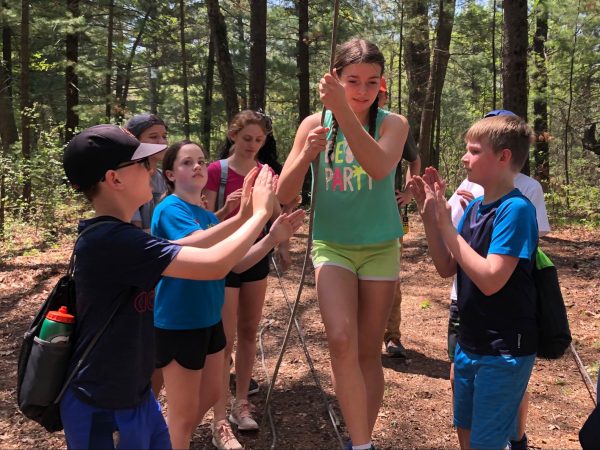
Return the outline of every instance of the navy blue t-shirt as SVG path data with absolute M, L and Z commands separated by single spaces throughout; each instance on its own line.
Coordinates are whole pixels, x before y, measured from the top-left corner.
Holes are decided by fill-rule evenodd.
M 155 361 L 153 315 L 154 288 L 163 273 L 182 247 L 162 239 L 151 236 L 133 225 L 111 217 L 100 217 L 79 222 L 80 231 L 89 225 L 98 221 L 108 221 L 88 232 L 80 238 L 75 248 L 76 320 L 76 343 L 71 362 L 72 368 L 77 362 L 89 343 L 105 323 L 117 304 L 121 305 L 107 328 L 85 360 L 72 382 L 71 386 L 78 398 L 96 407 L 114 409 L 133 408 L 142 402 L 148 392 Z
M 458 306 L 460 321 L 458 341 L 463 349 L 476 354 L 524 356 L 535 353 L 537 348 L 536 295 L 535 285 L 532 276 L 532 271 L 535 260 L 532 256 L 537 247 L 538 233 L 535 209 L 531 202 L 516 189 L 491 204 L 482 204 L 483 196 L 473 200 L 467 207 L 458 227 L 459 233 L 479 255 L 485 257 L 489 254 L 507 255 L 519 258 L 516 268 L 504 286 L 496 293 L 486 296 L 469 278 L 459 265 L 457 269 Z

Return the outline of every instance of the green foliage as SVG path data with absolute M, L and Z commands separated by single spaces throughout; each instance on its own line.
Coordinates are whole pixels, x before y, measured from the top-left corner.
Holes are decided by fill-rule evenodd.
M 31 160 L 24 159 L 20 152 L 15 152 L 16 146 L 7 154 L 1 155 L 3 173 L 6 185 L 7 197 L 5 198 L 6 212 L 17 228 L 22 223 L 29 223 L 42 233 L 43 240 L 48 244 L 55 242 L 59 237 L 65 222 L 66 205 L 78 203 L 76 194 L 67 184 L 62 166 L 62 157 L 63 149 L 61 133 L 62 129 L 61 125 L 55 125 L 46 130 L 34 130 L 36 137 L 36 147 Z M 32 181 L 32 203 L 28 205 L 24 202 L 22 195 L 22 188 L 26 175 Z M 39 120 L 39 105 L 35 105 L 33 115 L 34 120 Z

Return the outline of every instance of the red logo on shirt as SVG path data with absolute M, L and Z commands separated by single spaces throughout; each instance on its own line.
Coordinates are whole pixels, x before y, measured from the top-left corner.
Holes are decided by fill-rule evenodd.
M 138 313 L 144 313 L 149 311 L 153 311 L 153 307 L 155 294 L 155 290 L 153 289 L 147 292 L 145 291 L 140 291 L 136 296 L 133 301 L 133 305 L 135 309 Z

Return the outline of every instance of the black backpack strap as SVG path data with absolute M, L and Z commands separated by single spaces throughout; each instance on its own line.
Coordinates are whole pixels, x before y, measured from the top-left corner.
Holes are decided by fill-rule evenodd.
M 68 386 L 77 373 L 83 362 L 107 328 L 118 310 L 122 303 L 118 303 L 111 313 L 108 319 L 87 346 L 81 357 L 74 368 L 66 379 L 54 403 L 59 403 L 63 396 Z M 70 259 L 67 275 L 71 276 L 73 275 L 75 260 L 75 248 L 80 238 L 85 234 L 93 229 L 105 224 L 117 221 L 118 220 L 100 220 L 88 226 L 81 231 L 76 239 Z

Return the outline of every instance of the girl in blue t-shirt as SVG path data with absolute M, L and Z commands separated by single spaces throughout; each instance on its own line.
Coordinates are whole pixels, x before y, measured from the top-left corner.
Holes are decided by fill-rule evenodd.
M 398 278 L 399 262 L 398 238 L 403 235 L 394 192 L 394 172 L 402 155 L 408 129 L 405 117 L 378 109 L 378 96 L 384 71 L 384 57 L 375 44 L 362 39 L 354 39 L 338 46 L 335 57 L 333 73 L 325 74 L 319 84 L 320 100 L 328 110 L 321 127 L 321 113 L 314 114 L 303 120 L 297 132 L 293 146 L 283 168 L 278 187 L 278 198 L 283 204 L 292 200 L 300 191 L 304 177 L 313 159 L 318 163 L 317 193 L 314 209 L 313 248 L 312 257 L 315 270 L 318 300 L 328 340 L 335 390 L 354 448 L 371 448 L 371 436 L 383 398 L 384 382 L 381 358 L 381 345 Z M 328 139 L 333 145 L 324 153 Z
M 167 422 L 173 448 L 188 448 L 192 434 L 206 412 L 220 396 L 224 359 L 225 337 L 221 316 L 221 311 L 224 299 L 224 280 L 196 281 L 163 277 L 156 289 L 154 308 L 156 339 L 156 368 L 162 369 L 168 405 Z M 249 212 L 248 195 L 255 170 L 244 181 L 240 210 L 235 216 L 220 223 L 214 214 L 203 208 L 202 190 L 207 182 L 207 162 L 202 147 L 190 141 L 182 141 L 168 147 L 163 160 L 163 172 L 170 194 L 156 208 L 153 215 L 151 230 L 154 235 L 180 242 L 186 237 L 200 233 L 205 236 L 206 246 L 210 246 L 231 234 L 245 219 Z M 289 238 L 302 222 L 303 213 L 299 211 L 288 215 L 283 215 L 275 221 L 267 239 L 263 239 L 261 244 L 255 244 L 239 264 L 252 263 L 261 258 L 279 242 Z

